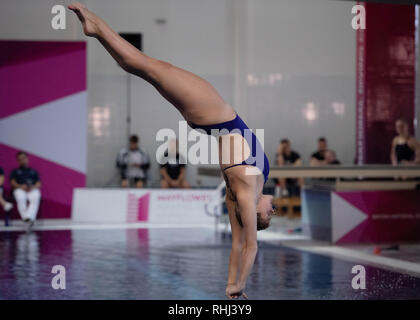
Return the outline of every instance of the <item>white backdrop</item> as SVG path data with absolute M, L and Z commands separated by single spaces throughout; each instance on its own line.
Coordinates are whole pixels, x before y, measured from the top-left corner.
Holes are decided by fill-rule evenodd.
M 205 204 L 209 203 L 214 198 L 220 198 L 220 194 L 216 194 L 215 190 L 211 189 L 189 190 L 129 189 L 75 189 L 74 192 L 72 210 L 72 221 L 77 222 L 114 223 L 137 222 L 144 222 L 164 224 L 195 224 L 212 225 L 216 222 L 213 216 L 206 214 L 205 208 Z

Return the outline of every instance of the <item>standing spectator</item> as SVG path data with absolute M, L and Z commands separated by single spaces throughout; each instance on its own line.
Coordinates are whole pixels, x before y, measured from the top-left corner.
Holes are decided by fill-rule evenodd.
M 13 204 L 6 201 L 3 197 L 3 192 L 4 176 L 4 172 L 2 168 L 0 166 L 0 204 L 6 212 L 10 211 L 13 207 Z
M 146 181 L 147 171 L 150 167 L 150 163 L 148 155 L 139 147 L 139 139 L 137 135 L 132 135 L 129 140 L 129 148 L 122 148 L 118 154 L 116 163 L 117 167 L 120 171 L 121 179 L 121 187 L 128 187 L 134 183 L 136 188 L 141 188 L 145 186 Z
M 169 140 L 168 149 L 164 154 L 160 162 L 161 167 L 160 171 L 162 176 L 161 181 L 161 188 L 190 188 L 189 183 L 185 180 L 186 170 L 186 166 L 184 163 L 182 156 L 180 156 L 178 148 L 178 140 L 174 139 L 170 141 Z
M 29 167 L 29 162 L 27 154 L 23 151 L 17 152 L 17 161 L 20 166 L 11 172 L 10 179 L 13 190 L 13 194 L 17 203 L 17 208 L 23 220 L 31 226 L 32 226 L 36 218 L 38 212 L 41 196 L 40 188 L 41 184 L 40 178 L 38 172 L 34 169 Z
M 284 139 L 280 141 L 277 153 L 277 157 L 276 162 L 278 166 L 302 166 L 302 162 L 299 154 L 295 151 L 291 149 L 291 144 L 288 139 Z M 293 194 L 300 195 L 300 188 L 304 185 L 304 180 L 301 178 L 296 179 L 290 178 L 285 179 L 281 178 L 276 181 L 280 186 L 281 190 L 281 196 L 288 196 L 289 194 Z
M 398 119 L 395 124 L 395 128 L 398 136 L 394 137 L 392 142 L 391 155 L 391 161 L 393 165 L 401 164 L 412 165 L 416 164 L 420 164 L 420 144 L 415 137 L 411 136 L 409 132 L 409 127 L 407 121 L 403 119 Z

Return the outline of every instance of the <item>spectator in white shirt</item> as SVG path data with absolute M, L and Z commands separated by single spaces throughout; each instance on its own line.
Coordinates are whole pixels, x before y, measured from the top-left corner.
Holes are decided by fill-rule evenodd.
M 117 167 L 120 171 L 121 179 L 121 187 L 129 187 L 133 186 L 137 188 L 141 188 L 145 186 L 147 177 L 147 171 L 150 167 L 150 163 L 148 155 L 139 147 L 139 139 L 137 135 L 132 135 L 129 140 L 129 148 L 122 148 L 118 154 L 116 163 Z

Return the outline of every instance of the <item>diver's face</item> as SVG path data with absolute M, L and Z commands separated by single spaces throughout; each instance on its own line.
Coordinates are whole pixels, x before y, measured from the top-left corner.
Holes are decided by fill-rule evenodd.
M 273 196 L 269 195 L 262 195 L 257 205 L 257 210 L 260 214 L 261 219 L 262 219 L 268 223 L 270 222 L 271 218 L 274 213 L 274 209 L 272 204 Z

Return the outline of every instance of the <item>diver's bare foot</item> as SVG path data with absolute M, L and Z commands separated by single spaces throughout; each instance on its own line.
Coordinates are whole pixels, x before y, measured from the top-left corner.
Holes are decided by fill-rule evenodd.
M 87 9 L 86 6 L 78 2 L 75 2 L 68 5 L 68 8 L 74 12 L 75 12 L 82 24 L 85 35 L 92 37 L 97 37 L 99 33 L 100 29 L 100 24 L 104 22 L 97 16 Z

